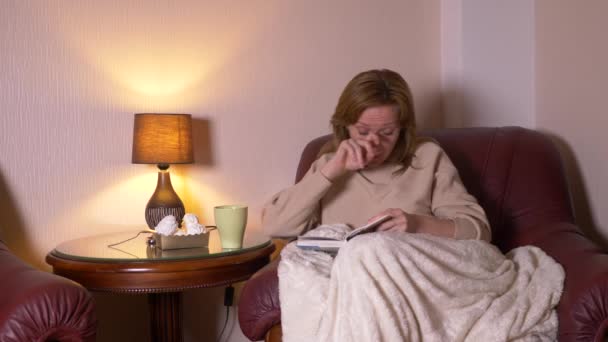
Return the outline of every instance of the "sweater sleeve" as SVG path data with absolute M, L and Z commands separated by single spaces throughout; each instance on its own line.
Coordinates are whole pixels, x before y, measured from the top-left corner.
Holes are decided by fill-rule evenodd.
M 314 227 L 320 223 L 320 201 L 330 188 L 332 184 L 320 171 L 321 168 L 328 160 L 330 156 L 324 155 L 312 164 L 310 169 L 300 182 L 280 192 L 272 197 L 264 206 L 262 213 L 262 226 L 265 233 L 273 237 L 290 237 L 297 236 Z
M 435 173 L 435 181 L 432 194 L 432 212 L 437 217 L 452 220 L 455 224 L 455 231 L 454 238 L 459 239 L 474 239 L 487 241 L 491 241 L 491 233 L 486 215 L 484 211 L 473 196 L 468 193 L 461 180 L 457 170 L 443 150 L 440 149 L 437 155 Z

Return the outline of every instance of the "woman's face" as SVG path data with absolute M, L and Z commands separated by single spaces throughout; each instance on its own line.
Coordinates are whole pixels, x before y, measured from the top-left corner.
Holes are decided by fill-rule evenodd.
M 368 164 L 368 168 L 380 165 L 386 161 L 391 154 L 400 134 L 400 128 L 398 114 L 395 106 L 391 105 L 384 105 L 382 106 L 370 107 L 363 111 L 359 119 L 355 124 L 347 126 L 350 137 L 356 141 L 365 140 L 369 141 L 372 145 L 376 155 L 372 161 Z

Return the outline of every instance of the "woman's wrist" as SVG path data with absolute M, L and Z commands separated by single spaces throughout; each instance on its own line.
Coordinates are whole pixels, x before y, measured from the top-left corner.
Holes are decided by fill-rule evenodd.
M 334 160 L 330 160 L 330 162 L 329 162 L 322 167 L 320 171 L 322 175 L 330 181 L 332 182 L 336 180 L 342 176 L 346 173 L 346 170 L 342 167 L 335 165 L 336 164 L 331 162 Z
M 411 214 L 407 221 L 413 221 L 412 228 L 413 228 L 411 232 L 416 233 L 424 233 L 432 235 L 453 238 L 455 234 L 455 223 L 451 220 L 446 219 L 442 219 L 432 216 L 421 215 L 415 214 Z

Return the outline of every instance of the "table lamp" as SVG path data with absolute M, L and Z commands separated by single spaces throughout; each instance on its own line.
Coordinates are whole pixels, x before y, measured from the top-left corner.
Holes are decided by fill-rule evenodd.
M 132 164 L 155 164 L 159 167 L 157 186 L 145 209 L 145 218 L 148 225 L 152 230 L 166 215 L 173 215 L 179 224 L 185 214 L 185 207 L 172 186 L 168 169 L 171 164 L 193 163 L 192 129 L 191 114 L 135 114 L 134 121 L 132 156 Z

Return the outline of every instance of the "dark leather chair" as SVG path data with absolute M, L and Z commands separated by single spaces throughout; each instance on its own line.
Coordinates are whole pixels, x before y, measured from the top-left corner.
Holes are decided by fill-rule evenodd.
M 505 252 L 519 246 L 532 245 L 540 247 L 564 267 L 566 274 L 563 294 L 557 309 L 559 320 L 559 341 L 607 341 L 608 334 L 608 255 L 586 237 L 576 225 L 568 187 L 559 153 L 550 140 L 539 132 L 518 127 L 476 128 L 443 129 L 426 132 L 422 134 L 436 139 L 455 164 L 466 187 L 478 200 L 487 213 L 493 232 L 493 243 Z M 239 307 L 239 320 L 242 331 L 251 340 L 281 341 L 277 269 L 278 260 L 276 260 L 260 271 L 243 287 Z M 297 172 L 296 181 L 300 180 L 314 160 L 319 149 L 331 137 L 325 136 L 311 141 L 304 149 Z
M 93 298 L 83 287 L 67 279 L 35 269 L 25 263 L 9 251 L 5 244 L 0 240 L 0 341 L 5 342 L 60 342 L 95 341 L 96 336 L 97 322 Z

